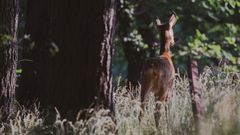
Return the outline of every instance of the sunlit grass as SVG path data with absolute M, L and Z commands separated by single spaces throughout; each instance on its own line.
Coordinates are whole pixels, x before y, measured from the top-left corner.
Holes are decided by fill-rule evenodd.
M 87 119 L 80 119 L 75 122 L 72 122 L 61 118 L 59 113 L 53 109 L 48 115 L 42 117 L 36 107 L 31 110 L 20 109 L 10 121 L 9 123 L 1 123 L 0 134 L 12 134 L 16 135 L 27 134 L 53 134 L 62 135 L 69 134 L 71 135 L 78 134 L 82 135 L 89 134 L 103 135 L 108 134 L 131 135 L 194 135 L 196 130 L 194 124 L 191 99 L 189 92 L 188 78 L 177 76 L 174 82 L 174 86 L 170 92 L 169 97 L 168 109 L 166 115 L 164 107 L 160 107 L 158 125 L 156 125 L 156 121 L 154 116 L 156 104 L 162 104 L 154 101 L 154 97 L 151 93 L 147 104 L 142 112 L 140 100 L 140 88 L 129 90 L 124 86 L 116 86 L 114 94 L 114 112 L 101 108 L 89 109 L 87 113 L 91 116 Z M 227 73 L 222 70 L 211 70 L 208 68 L 200 75 L 200 83 L 203 90 L 202 97 L 203 118 L 200 122 L 200 135 L 236 135 L 240 134 L 240 84 L 239 80 L 232 80 L 232 73 Z

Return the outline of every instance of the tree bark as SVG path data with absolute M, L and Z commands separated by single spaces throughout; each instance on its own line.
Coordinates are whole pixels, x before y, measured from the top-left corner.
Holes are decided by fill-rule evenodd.
M 9 116 L 12 111 L 12 105 L 15 97 L 16 79 L 17 57 L 17 48 L 16 44 L 17 38 L 18 18 L 19 8 L 19 1 L 17 0 L 0 0 L 0 53 L 0 107 L 3 112 L 4 117 Z
M 142 51 L 137 51 L 134 47 L 132 42 L 122 42 L 124 43 L 123 45 L 124 53 L 128 63 L 127 72 L 128 72 L 127 76 L 128 84 L 129 85 L 132 87 L 137 87 L 140 81 L 141 76 L 141 72 L 144 60 L 145 53 Z
M 100 66 L 99 70 L 100 78 L 98 86 L 100 94 L 99 99 L 100 97 L 100 102 L 103 102 L 103 105 L 108 107 L 112 109 L 113 105 L 112 100 L 112 66 L 113 46 L 113 38 L 115 30 L 115 24 L 116 8 L 116 4 L 115 0 L 105 0 L 105 4 L 104 11 L 103 19 L 105 28 L 104 29 L 104 34 L 103 39 L 101 44 L 100 57 Z
M 111 59 L 113 47 L 112 42 L 114 26 L 115 10 L 113 3 L 116 1 L 110 0 L 101 1 L 77 0 L 68 1 L 64 0 L 45 0 L 41 1 L 33 0 L 28 3 L 28 13 L 27 18 L 26 33 L 31 35 L 32 39 L 35 43 L 35 49 L 24 54 L 25 58 L 33 60 L 33 63 L 25 63 L 23 66 L 23 75 L 21 92 L 27 89 L 28 96 L 20 94 L 19 98 L 22 102 L 26 102 L 30 97 L 34 97 L 32 101 L 37 98 L 43 106 L 47 106 L 51 105 L 56 106 L 63 115 L 66 116 L 74 114 L 81 109 L 88 107 L 99 100 L 106 100 L 106 102 L 110 102 L 111 98 L 111 92 L 112 88 L 111 83 L 112 80 L 111 75 Z M 54 48 L 60 50 L 52 55 L 52 49 Z M 99 96 L 104 96 L 103 98 L 97 97 Z M 22 98 L 27 97 L 26 100 Z
M 27 4 L 26 23 L 25 30 L 25 34 L 30 35 L 30 40 L 24 40 L 23 45 L 22 59 L 27 59 L 31 61 L 26 61 L 21 62 L 22 70 L 23 68 L 23 73 L 20 80 L 20 86 L 16 92 L 18 101 L 22 104 L 27 105 L 31 105 L 40 100 L 46 97 L 46 93 L 45 89 L 48 87 L 43 84 L 48 82 L 51 83 L 53 79 L 51 75 L 52 75 L 51 71 L 47 69 L 52 67 L 52 58 L 50 57 L 49 46 L 49 39 L 50 17 L 50 7 L 51 2 L 47 0 L 28 0 Z M 43 105 L 45 101 L 42 101 Z
M 200 85 L 199 82 L 198 65 L 196 60 L 193 60 L 189 55 L 188 60 L 188 74 L 190 89 L 190 93 L 192 100 L 192 106 L 194 118 L 195 120 L 196 132 L 198 132 L 199 128 L 199 123 L 202 117 L 202 111 L 201 102 L 201 98 L 202 90 Z

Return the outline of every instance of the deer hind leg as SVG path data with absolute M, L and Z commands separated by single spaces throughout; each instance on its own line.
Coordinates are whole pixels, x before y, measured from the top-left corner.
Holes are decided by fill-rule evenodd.
M 151 90 L 153 87 L 153 83 L 151 69 L 147 70 L 149 71 L 145 71 L 144 75 L 143 73 L 143 78 L 141 92 L 141 108 L 139 120 L 141 120 L 141 117 L 143 117 L 144 111 L 146 105 L 146 101 L 147 95 Z
M 146 101 L 147 93 L 149 93 L 153 87 L 154 79 L 153 81 L 154 77 L 153 79 L 154 74 L 153 76 L 153 70 L 151 69 L 149 69 L 145 71 L 143 75 L 143 79 L 141 93 L 141 101 L 142 103 Z
M 157 84 L 158 91 L 155 92 L 156 107 L 155 108 L 154 115 L 156 127 L 160 126 L 159 125 L 160 119 L 161 118 L 163 114 L 161 112 L 162 107 L 164 107 L 164 103 L 162 101 L 161 97 L 161 93 L 163 90 L 161 86 L 160 87 L 159 83 L 154 83 Z M 159 102 L 160 100 L 161 102 L 162 103 Z
M 169 90 L 167 90 L 164 94 L 163 103 L 165 111 L 165 114 L 167 126 L 167 130 L 168 134 L 172 134 L 171 131 L 172 127 L 170 123 L 171 121 L 170 112 L 168 104 L 168 100 L 169 100 L 168 94 Z
M 159 126 L 159 122 L 161 117 L 161 113 L 160 108 L 161 110 L 161 104 L 158 103 L 160 102 L 157 102 L 154 113 L 154 117 L 156 126 L 157 128 Z
M 139 121 L 141 121 L 141 120 L 144 115 L 144 110 L 147 103 L 146 102 L 147 95 L 152 88 L 151 81 L 147 80 L 143 81 L 141 93 L 141 109 L 139 117 Z
M 141 101 L 142 105 L 141 103 L 141 108 L 144 109 L 147 103 L 146 102 L 148 101 L 146 101 L 148 94 L 151 90 L 153 87 L 152 88 L 152 83 L 150 79 L 149 80 L 145 80 L 142 85 L 141 97 Z
M 166 120 L 167 126 L 167 130 L 169 134 L 171 132 L 170 128 L 171 130 L 171 125 L 169 123 L 170 120 L 169 117 L 170 119 L 169 115 L 168 104 L 168 100 L 167 95 L 165 99 L 164 97 L 162 100 L 160 100 L 161 98 L 157 98 L 160 99 L 157 101 L 161 101 L 161 102 L 162 104 L 157 103 L 156 106 L 154 114 L 155 122 L 157 128 L 159 126 L 159 122 L 160 118 L 162 119 L 163 117 L 165 122 Z M 164 109 L 164 111 L 161 111 L 161 109 Z
M 157 95 L 156 98 L 156 100 L 161 101 L 162 104 L 157 104 L 156 106 L 155 115 L 154 113 L 155 119 L 156 126 L 160 125 L 159 124 L 159 121 L 162 116 L 163 119 L 163 117 L 167 118 L 165 119 L 167 123 L 168 126 L 168 90 L 166 88 L 162 87 L 159 86 L 160 89 L 158 94 L 157 92 L 158 97 Z M 161 109 L 165 109 L 164 110 L 162 113 Z

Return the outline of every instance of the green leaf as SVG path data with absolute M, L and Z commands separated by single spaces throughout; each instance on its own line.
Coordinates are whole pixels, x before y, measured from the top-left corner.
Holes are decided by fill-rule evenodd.
M 20 67 L 20 69 L 17 69 L 16 72 L 18 74 L 22 74 L 22 70 L 23 71 Z
M 236 4 L 237 3 L 233 0 L 228 0 L 229 5 L 233 8 L 235 8 Z
M 0 41 L 1 41 L 3 45 L 8 45 L 12 39 L 12 37 L 6 34 L 2 34 L 4 35 L 0 35 Z
M 234 43 L 236 42 L 236 38 L 234 37 L 225 37 L 225 39 L 229 45 L 238 46 Z

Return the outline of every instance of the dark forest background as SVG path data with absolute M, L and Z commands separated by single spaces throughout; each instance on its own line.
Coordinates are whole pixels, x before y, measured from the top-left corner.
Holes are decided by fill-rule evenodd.
M 176 44 L 172 49 L 173 59 L 175 67 L 180 74 L 186 74 L 187 70 L 186 66 L 188 56 L 191 55 L 198 63 L 200 73 L 206 65 L 210 67 L 228 65 L 228 70 L 238 72 L 240 68 L 240 0 L 187 0 L 183 1 L 175 0 L 105 0 L 101 1 L 75 0 L 70 1 L 62 0 L 0 0 L 0 35 L 1 39 L 0 44 L 0 78 L 2 82 L 0 86 L 1 98 L 1 106 L 7 105 L 6 113 L 10 110 L 11 97 L 15 97 L 20 104 L 28 106 L 39 101 L 42 106 L 56 106 L 64 116 L 70 117 L 81 109 L 98 104 L 102 104 L 107 107 L 112 107 L 112 91 L 119 76 L 131 83 L 133 86 L 137 86 L 140 81 L 142 65 L 145 60 L 150 57 L 157 56 L 159 52 L 159 36 L 154 27 L 154 21 L 157 17 L 162 18 L 166 18 L 172 11 L 176 12 L 178 19 L 176 26 L 174 26 L 174 31 L 176 39 Z M 167 20 L 160 20 L 163 22 Z

